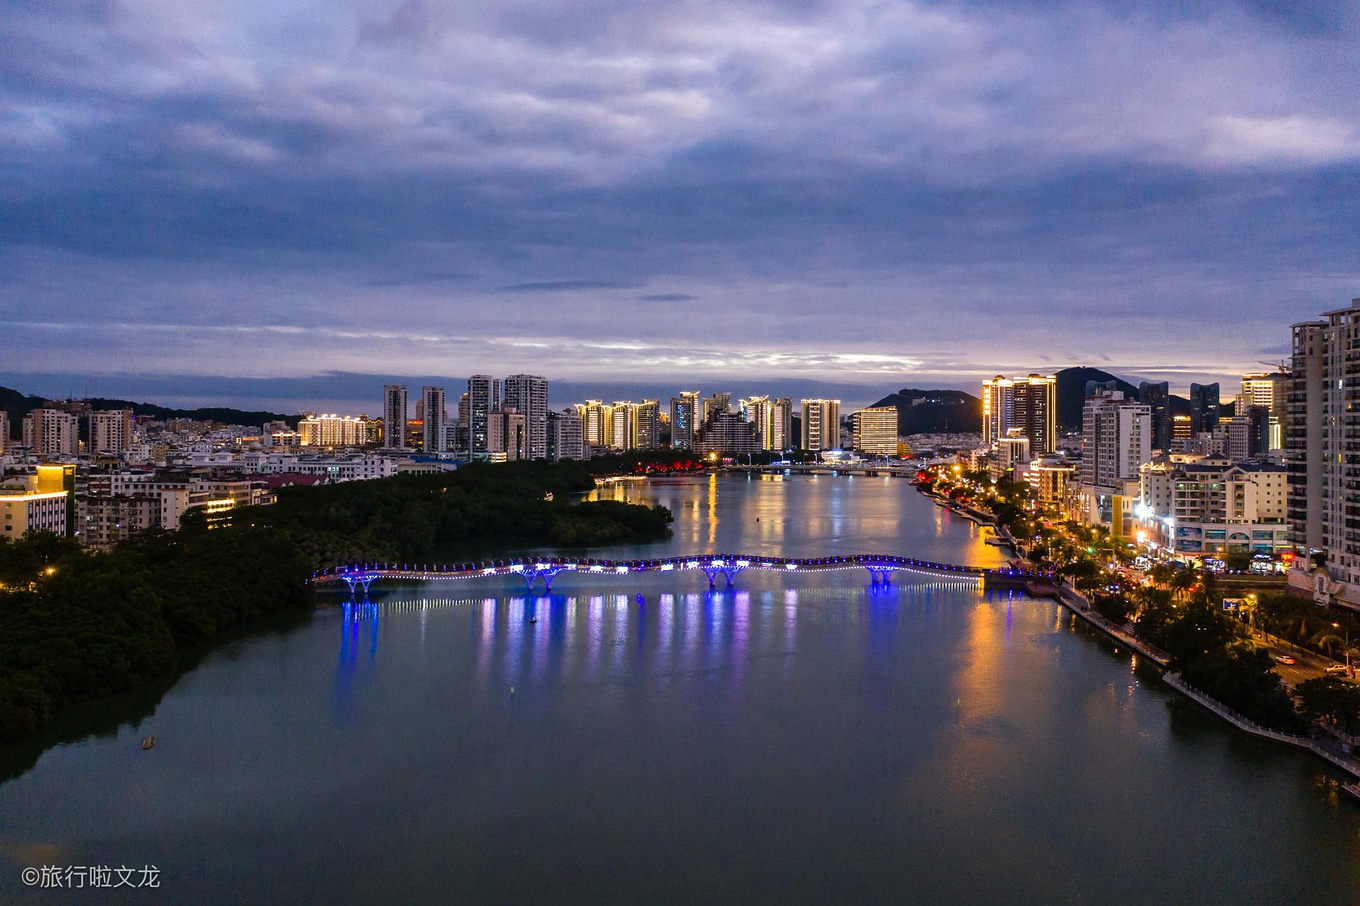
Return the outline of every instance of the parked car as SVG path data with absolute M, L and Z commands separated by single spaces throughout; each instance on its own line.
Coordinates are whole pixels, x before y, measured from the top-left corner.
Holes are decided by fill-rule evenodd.
M 1324 672 L 1328 675 L 1337 676 L 1343 676 L 1347 674 L 1348 670 L 1346 666 L 1342 664 L 1334 664 L 1326 667 Z

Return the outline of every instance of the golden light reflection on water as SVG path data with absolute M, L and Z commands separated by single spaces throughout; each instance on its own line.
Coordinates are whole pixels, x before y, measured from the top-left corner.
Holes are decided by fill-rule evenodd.
M 979 600 L 968 608 L 965 632 L 966 642 L 964 650 L 965 661 L 955 673 L 955 689 L 961 722 L 983 721 L 1000 713 L 1002 706 L 1002 698 L 997 667 L 1001 660 L 1007 633 L 1006 624 L 997 621 L 990 602 Z
M 719 523 L 718 510 L 718 478 L 716 474 L 710 474 L 708 482 L 706 520 L 708 528 L 707 542 L 710 549 L 716 543 L 717 529 Z
M 667 551 L 655 546 L 658 553 L 740 553 L 775 556 L 811 556 L 833 553 L 896 553 L 979 566 L 1002 566 L 1010 557 L 1006 551 L 986 543 L 991 531 L 926 499 L 905 479 L 832 476 L 732 475 L 713 473 L 700 475 L 666 476 L 601 485 L 586 498 L 668 506 L 675 518 Z

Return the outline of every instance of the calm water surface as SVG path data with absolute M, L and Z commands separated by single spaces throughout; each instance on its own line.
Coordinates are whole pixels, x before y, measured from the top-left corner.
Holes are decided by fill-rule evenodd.
M 38 901 L 18 880 L 26 864 L 156 864 L 162 871 L 157 900 L 176 902 L 796 902 L 1353 903 L 1360 899 L 1360 806 L 1337 795 L 1335 774 L 1312 758 L 1247 738 L 1172 696 L 1153 673 L 1079 627 L 1051 602 L 979 591 L 965 583 L 868 588 L 866 572 L 813 577 L 742 573 L 736 590 L 710 593 L 700 575 L 561 576 L 551 597 L 528 597 L 507 582 L 383 588 L 372 603 L 328 609 L 300 629 L 228 643 L 176 683 L 139 727 L 47 751 L 32 770 L 0 787 L 0 899 Z M 888 552 L 983 565 L 1003 560 L 976 527 L 929 504 L 900 479 L 804 477 L 791 479 L 687 478 L 615 485 L 604 496 L 666 503 L 678 516 L 672 541 L 610 552 L 643 556 L 710 551 L 781 555 Z M 159 738 L 149 753 L 136 744 L 148 732 Z M 78 890 L 67 902 L 98 899 Z

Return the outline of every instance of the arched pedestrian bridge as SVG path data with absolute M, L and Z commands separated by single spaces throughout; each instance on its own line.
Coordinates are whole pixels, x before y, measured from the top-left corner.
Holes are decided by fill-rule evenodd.
M 533 557 L 475 563 L 432 565 L 373 563 L 347 565 L 314 573 L 313 582 L 318 585 L 345 584 L 352 593 L 360 587 L 366 594 L 373 583 L 381 580 L 410 581 L 464 580 L 497 576 L 518 576 L 532 591 L 541 578 L 545 591 L 550 591 L 554 579 L 562 573 L 577 572 L 597 576 L 694 570 L 703 572 L 714 589 L 720 576 L 731 588 L 737 575 L 746 570 L 764 570 L 786 573 L 807 573 L 867 569 L 872 585 L 890 584 L 896 572 L 908 573 L 928 580 L 962 580 L 979 582 L 984 588 L 1009 587 L 1031 588 L 1051 583 L 1052 573 L 1030 571 L 1011 567 L 985 568 L 933 562 L 895 555 L 864 554 L 814 558 L 782 558 L 758 556 L 705 554 L 701 555 L 639 560 L 611 560 L 559 557 Z

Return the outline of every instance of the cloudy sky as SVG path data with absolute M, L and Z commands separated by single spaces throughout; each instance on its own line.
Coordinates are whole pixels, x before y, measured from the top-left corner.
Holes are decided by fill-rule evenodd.
M 322 397 L 355 376 L 536 372 L 568 381 L 698 386 L 786 382 L 973 388 L 981 375 L 1088 364 L 1183 385 L 1202 375 L 1228 376 L 1283 354 L 1289 326 L 1360 294 L 1360 5 L 1329 0 L 1181 0 L 1177 2 L 958 2 L 626 0 L 0 0 L 0 380 L 33 391 L 162 389 L 183 399 L 276 399 L 292 378 Z

